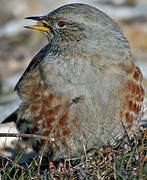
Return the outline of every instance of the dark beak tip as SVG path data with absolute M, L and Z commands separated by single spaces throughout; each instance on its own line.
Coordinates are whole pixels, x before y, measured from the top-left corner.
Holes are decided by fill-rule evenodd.
M 35 21 L 39 21 L 43 20 L 43 16 L 29 16 L 31 17 L 26 17 L 23 19 L 35 20 Z
M 34 17 L 26 17 L 23 19 L 32 19 Z

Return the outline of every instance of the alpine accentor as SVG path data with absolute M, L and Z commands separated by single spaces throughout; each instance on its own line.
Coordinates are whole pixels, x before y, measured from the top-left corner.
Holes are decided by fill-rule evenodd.
M 91 149 L 100 147 L 108 142 L 113 143 L 119 138 L 123 136 L 126 128 L 129 135 L 137 130 L 139 121 L 143 113 L 143 106 L 144 90 L 142 86 L 142 75 L 139 69 L 134 63 L 127 40 L 115 22 L 111 18 L 101 11 L 94 7 L 84 4 L 68 4 L 57 9 L 45 16 L 33 17 L 25 18 L 40 22 L 36 25 L 26 27 L 29 28 L 39 30 L 44 32 L 48 39 L 48 43 L 32 60 L 30 64 L 17 84 L 15 89 L 22 101 L 20 107 L 3 122 L 8 122 L 14 120 L 20 133 L 27 133 L 48 136 L 50 142 L 44 147 L 45 142 L 39 139 L 29 138 L 23 139 L 31 144 L 34 149 L 39 152 L 44 148 L 44 154 L 46 156 L 53 155 L 53 160 L 68 157 L 68 150 L 71 157 L 77 157 L 83 154 L 83 144 L 88 152 Z M 124 124 L 125 128 L 121 125 Z

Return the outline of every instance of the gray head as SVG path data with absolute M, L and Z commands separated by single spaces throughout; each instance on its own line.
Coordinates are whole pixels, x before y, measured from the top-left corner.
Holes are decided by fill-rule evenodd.
M 127 39 L 124 36 L 116 23 L 108 16 L 97 8 L 84 4 L 74 3 L 76 4 L 69 4 L 61 7 L 53 11 L 46 16 L 33 17 L 29 17 L 26 19 L 31 19 L 36 20 L 40 22 L 40 24 L 33 26 L 29 26 L 28 28 L 36 29 L 44 32 L 47 36 L 50 43 L 56 45 L 60 50 L 65 52 L 69 49 L 75 53 L 92 54 L 95 52 L 99 53 L 104 56 L 105 59 L 112 57 L 112 59 L 118 59 L 118 57 L 124 59 L 130 54 L 130 51 Z M 71 53 L 73 52 L 68 52 Z

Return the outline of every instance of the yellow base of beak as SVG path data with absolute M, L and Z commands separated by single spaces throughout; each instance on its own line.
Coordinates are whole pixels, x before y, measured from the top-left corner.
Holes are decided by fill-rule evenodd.
M 47 21 L 43 20 L 39 21 L 38 22 L 36 25 L 26 26 L 24 27 L 26 28 L 33 29 L 45 32 L 51 29 L 50 26 L 50 25 Z
M 33 29 L 46 32 L 46 30 L 47 32 L 50 28 L 42 26 L 34 25 L 30 26 L 25 26 L 25 28 Z

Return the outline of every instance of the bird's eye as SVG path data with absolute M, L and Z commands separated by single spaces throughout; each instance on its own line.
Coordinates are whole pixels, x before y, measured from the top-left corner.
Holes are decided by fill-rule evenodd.
M 60 27 L 64 27 L 65 26 L 65 22 L 63 21 L 58 21 L 58 26 Z

